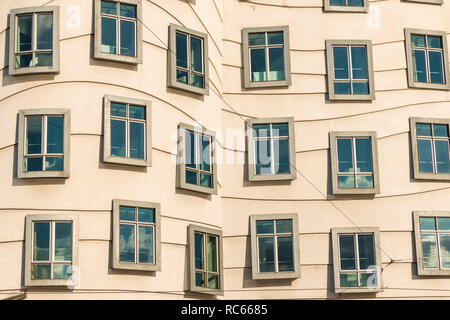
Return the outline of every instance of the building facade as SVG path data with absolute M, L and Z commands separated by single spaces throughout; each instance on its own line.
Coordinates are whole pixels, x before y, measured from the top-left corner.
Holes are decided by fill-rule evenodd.
M 449 2 L 440 0 L 305 0 L 169 0 L 36 0 L 6 1 L 0 3 L 0 42 L 1 46 L 0 127 L 0 298 L 19 297 L 29 299 L 339 299 L 450 298 L 450 255 L 449 66 L 447 41 Z

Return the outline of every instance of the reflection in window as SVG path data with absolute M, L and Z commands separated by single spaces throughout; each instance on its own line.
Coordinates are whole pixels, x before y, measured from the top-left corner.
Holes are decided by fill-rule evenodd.
M 184 158 L 186 170 L 185 169 L 186 183 L 205 187 L 209 188 L 213 188 L 213 176 L 212 151 L 211 145 L 212 143 L 212 137 L 206 134 L 185 129 L 184 132 L 185 142 L 184 147 L 185 154 Z
M 442 174 L 450 174 L 449 141 L 449 129 L 447 124 L 429 123 L 416 123 L 416 129 L 417 143 L 419 167 L 419 171 L 423 173 Z
M 195 286 L 212 289 L 220 289 L 220 279 L 221 275 L 219 269 L 219 236 L 202 232 L 196 231 L 194 232 L 195 272 Z
M 177 81 L 185 84 L 201 88 L 205 88 L 205 73 L 204 66 L 205 62 L 204 51 L 204 39 L 182 31 L 176 30 L 176 77 Z
M 412 57 L 414 81 L 417 82 L 430 83 L 445 84 L 444 59 L 444 51 L 441 36 L 435 36 L 429 35 L 411 34 L 411 43 Z
M 332 45 L 333 53 L 333 58 L 334 64 L 333 68 L 334 72 L 334 94 L 339 95 L 347 94 L 360 95 L 369 95 L 369 79 L 367 59 L 367 46 L 361 45 Z
M 446 217 L 419 217 L 420 231 L 420 236 L 422 249 L 423 265 L 424 269 L 431 270 L 450 270 L 450 218 Z
M 329 0 L 331 6 L 339 6 L 358 7 L 363 7 L 364 5 L 364 1 L 362 0 Z

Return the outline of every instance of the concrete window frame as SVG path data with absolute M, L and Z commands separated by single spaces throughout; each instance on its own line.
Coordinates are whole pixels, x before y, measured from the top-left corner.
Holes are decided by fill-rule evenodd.
M 80 277 L 75 273 L 79 272 L 79 220 L 78 215 L 64 214 L 43 214 L 41 215 L 29 215 L 25 216 L 25 225 L 26 229 L 25 234 L 25 269 L 24 284 L 27 287 L 42 286 L 67 286 L 72 285 L 74 280 Z M 72 259 L 71 263 L 72 267 L 72 280 L 68 279 L 48 279 L 32 280 L 31 277 L 33 250 L 33 222 L 51 222 L 53 226 L 54 222 L 72 222 Z M 52 248 L 53 244 L 50 244 L 50 254 L 53 256 Z M 53 259 L 51 259 L 51 264 L 53 264 Z M 51 234 L 54 233 L 52 229 Z
M 104 60 L 137 65 L 143 63 L 143 43 L 142 16 L 142 0 L 106 0 L 109 2 L 122 3 L 136 6 L 136 32 L 135 36 L 136 56 L 129 56 L 117 54 L 101 52 L 101 41 L 102 37 L 101 18 L 101 0 L 94 0 L 94 49 L 93 58 L 95 59 Z
M 369 4 L 369 0 L 363 0 L 363 6 L 338 6 L 332 5 L 330 4 L 330 0 L 323 0 L 324 2 L 324 11 L 333 12 L 350 12 L 363 13 L 367 13 L 368 11 Z
M 332 180 L 332 191 L 334 195 L 370 195 L 379 194 L 380 192 L 379 168 L 378 163 L 377 136 L 375 131 L 334 131 L 329 133 L 330 153 Z M 337 142 L 336 143 L 337 138 L 358 138 L 358 137 L 371 139 L 372 161 L 372 172 L 374 187 L 372 188 L 338 188 L 338 175 Z M 352 151 L 352 158 L 354 163 L 356 155 L 354 153 L 355 148 L 353 146 Z M 355 171 L 353 174 L 357 174 Z
M 112 214 L 113 228 L 113 250 L 112 269 L 145 271 L 161 271 L 161 207 L 160 203 L 128 200 L 113 199 L 113 210 Z M 154 227 L 154 264 L 149 264 L 136 262 L 132 263 L 124 262 L 120 262 L 120 207 L 122 206 L 140 208 L 154 209 L 154 215 L 155 222 L 153 223 Z M 136 243 L 138 243 L 138 236 L 135 236 Z M 135 247 L 135 254 L 138 249 L 137 244 Z M 135 235 L 138 234 L 135 228 Z M 140 225 L 137 221 L 136 226 Z
M 383 278 L 381 273 L 382 261 L 380 242 L 380 232 L 378 227 L 353 227 L 349 228 L 331 228 L 332 242 L 333 262 L 335 293 L 375 293 L 383 291 Z M 343 234 L 354 235 L 369 234 L 373 235 L 374 246 L 375 262 L 377 268 L 374 272 L 377 278 L 377 283 L 376 287 L 341 287 L 340 282 L 340 254 L 339 235 Z M 356 271 L 359 279 L 359 273 L 365 273 L 358 269 Z M 359 256 L 355 251 L 355 259 Z M 354 250 L 358 250 L 356 246 Z
M 300 269 L 299 246 L 298 217 L 296 213 L 289 213 L 287 214 L 272 214 L 252 215 L 250 216 L 251 244 L 252 268 L 252 277 L 254 280 L 263 279 L 292 279 L 301 278 Z M 256 222 L 263 220 L 292 220 L 293 254 L 294 271 L 284 272 L 259 272 L 259 268 L 258 239 L 256 227 Z M 274 229 L 273 237 L 277 239 L 277 234 L 275 228 Z M 277 250 L 276 240 L 273 247 Z M 274 252 L 275 259 L 277 259 L 277 254 Z
M 208 49 L 208 36 L 207 34 L 178 25 L 171 23 L 169 25 L 169 43 L 168 54 L 167 77 L 167 85 L 168 87 L 182 90 L 200 95 L 209 95 L 209 72 Z M 189 40 L 191 36 L 202 40 L 202 59 L 203 73 L 194 72 L 204 77 L 204 87 L 202 88 L 180 82 L 177 81 L 177 66 L 176 59 L 177 61 L 176 52 L 177 52 L 176 45 L 176 33 L 179 32 L 185 34 Z M 192 71 L 189 66 L 185 71 L 190 75 Z M 187 50 L 189 56 L 189 49 L 190 45 L 188 40 L 188 45 Z
M 70 109 L 51 109 L 29 109 L 19 110 L 18 142 L 17 178 L 68 178 L 70 174 L 70 131 L 71 113 Z M 25 121 L 26 117 L 31 116 L 55 116 L 53 115 L 63 116 L 64 118 L 63 146 L 64 150 L 63 154 L 64 160 L 64 171 L 25 171 L 25 150 L 26 146 L 25 139 Z M 46 140 L 45 139 L 41 142 L 44 146 Z M 45 135 L 46 131 L 42 134 Z M 42 130 L 46 130 L 43 127 Z
M 450 269 L 425 269 L 423 261 L 423 253 L 421 237 L 420 220 L 421 217 L 432 218 L 450 218 L 450 211 L 413 211 L 414 231 L 414 235 L 416 252 L 417 272 L 419 276 L 450 276 Z M 438 244 L 437 246 L 438 258 L 440 257 L 439 233 L 437 229 L 433 232 L 438 236 L 436 240 Z M 449 230 L 445 234 L 450 234 Z M 432 233 L 433 231 L 428 232 Z M 439 263 L 440 266 L 440 260 Z
M 110 95 L 104 95 L 104 123 L 103 146 L 103 162 L 146 167 L 152 167 L 152 114 L 151 101 L 146 100 Z M 144 106 L 146 110 L 146 117 L 145 121 L 138 121 L 141 123 L 145 122 L 145 129 L 146 131 L 144 135 L 145 140 L 144 144 L 145 148 L 145 155 L 144 159 L 141 159 L 126 157 L 111 156 L 111 102 L 123 103 L 121 104 L 131 105 Z M 127 137 L 128 139 L 129 125 L 130 119 L 127 116 Z M 126 146 L 128 155 L 129 144 L 127 138 Z
M 217 174 L 216 151 L 216 136 L 215 132 L 196 126 L 190 125 L 185 123 L 181 123 L 178 125 L 177 164 L 176 187 L 182 189 L 203 193 L 217 195 Z M 211 187 L 207 187 L 196 184 L 197 185 L 191 184 L 186 182 L 186 170 L 185 151 L 186 131 L 192 131 L 195 135 L 199 134 L 209 136 L 211 140 L 210 144 L 211 160 L 210 160 L 212 168 L 209 174 L 212 174 L 211 183 L 212 183 Z M 197 160 L 198 149 L 196 147 L 195 156 Z M 200 172 L 199 169 L 195 169 L 196 172 Z
M 256 181 L 267 181 L 290 180 L 295 180 L 297 176 L 296 167 L 295 133 L 295 125 L 293 117 L 274 117 L 272 118 L 267 118 L 249 119 L 246 121 L 247 133 L 246 131 L 247 139 L 247 146 L 248 150 L 247 154 L 248 170 L 248 175 L 249 181 L 255 182 Z M 252 129 L 254 124 L 275 124 L 277 123 L 287 123 L 289 128 L 289 151 L 290 173 L 286 174 L 277 174 L 257 175 L 255 172 L 255 153 L 253 131 Z
M 446 90 L 450 90 L 450 79 L 449 77 L 450 73 L 448 52 L 447 45 L 447 33 L 443 31 L 437 31 L 420 29 L 408 28 L 404 28 L 407 66 L 408 87 L 411 88 L 429 89 Z M 414 81 L 414 71 L 412 54 L 412 50 L 411 35 L 415 34 L 427 36 L 436 36 L 441 37 L 442 41 L 443 64 L 443 68 L 445 83 L 441 84 L 437 83 L 425 82 L 418 82 Z M 426 49 L 428 53 L 428 46 Z
M 434 124 L 442 124 L 447 125 L 448 130 L 450 131 L 450 119 L 425 118 L 415 117 L 410 117 L 410 133 L 411 137 L 412 157 L 413 163 L 414 179 L 439 180 L 450 180 L 450 174 L 440 173 L 428 173 L 420 172 L 419 164 L 418 145 L 417 141 L 418 137 L 417 138 L 416 124 L 421 123 L 433 125 Z M 435 152 L 433 150 L 432 154 L 433 160 L 433 165 L 435 168 L 435 160 L 434 156 Z M 432 145 L 434 145 L 434 137 L 432 137 Z
M 328 89 L 329 100 L 339 100 L 356 101 L 375 100 L 375 91 L 374 76 L 373 65 L 372 40 L 326 40 L 326 50 Z M 344 47 L 342 46 L 351 47 L 366 47 L 367 69 L 368 78 L 367 80 L 369 88 L 369 94 L 336 94 L 334 88 L 334 61 L 333 48 L 334 46 Z M 350 54 L 349 57 L 349 66 L 350 84 L 352 84 L 353 80 L 351 75 L 352 71 L 350 67 Z
M 41 6 L 37 7 L 32 7 L 13 9 L 10 11 L 9 20 L 9 24 L 10 28 L 9 33 L 9 75 L 13 76 L 29 74 L 44 74 L 48 73 L 50 74 L 59 73 L 60 69 L 60 33 L 59 6 Z M 17 37 L 16 32 L 17 28 L 16 26 L 17 16 L 25 14 L 33 14 L 33 20 L 32 24 L 33 34 L 33 39 L 32 43 L 36 43 L 36 20 L 34 17 L 39 13 L 52 13 L 53 17 L 52 42 L 52 66 L 36 66 L 19 68 L 15 68 L 15 62 Z M 31 52 L 34 55 L 37 50 L 32 48 Z M 46 52 L 51 50 L 41 50 Z
M 272 26 L 270 27 L 242 28 L 243 56 L 243 64 L 244 88 L 261 88 L 282 87 L 286 87 L 290 86 L 292 82 L 291 77 L 290 47 L 289 34 L 289 26 Z M 270 80 L 257 82 L 251 81 L 250 72 L 251 74 L 250 59 L 249 33 L 256 33 L 279 32 L 283 32 L 283 41 L 284 63 L 285 80 Z M 266 40 L 266 44 L 264 45 L 266 58 L 266 71 L 269 66 L 267 65 L 268 61 L 268 50 L 269 46 Z M 279 48 L 279 45 L 275 46 Z
M 199 293 L 214 295 L 224 295 L 224 283 L 223 279 L 224 275 L 223 268 L 223 252 L 222 235 L 222 231 L 220 230 L 205 227 L 192 224 L 188 225 L 188 236 L 189 258 L 189 291 Z M 213 273 L 219 276 L 219 289 L 205 288 L 196 286 L 196 281 L 195 250 L 195 233 L 202 233 L 202 234 L 214 236 L 218 238 L 218 252 L 217 257 L 218 261 L 217 265 L 218 269 L 218 273 Z M 205 249 L 206 252 L 206 246 Z

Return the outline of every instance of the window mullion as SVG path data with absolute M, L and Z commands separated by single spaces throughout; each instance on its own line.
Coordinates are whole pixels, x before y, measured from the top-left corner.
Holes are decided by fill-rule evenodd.
M 349 73 L 350 87 L 350 91 L 352 95 L 353 93 L 353 80 L 352 69 L 352 65 L 351 60 L 352 62 L 351 55 L 351 46 L 349 45 L 347 46 L 348 54 L 348 59 Z
M 190 54 L 191 56 L 191 50 L 190 45 L 191 47 L 191 40 L 190 42 L 191 36 L 190 34 L 185 34 L 187 35 L 186 39 L 187 43 L 186 42 L 187 56 L 187 63 L 188 75 L 187 84 L 190 85 L 191 85 L 191 74 L 192 70 L 191 65 L 191 59 Z
M 358 287 L 360 287 L 361 286 L 360 281 L 360 271 L 359 257 L 359 253 L 358 238 L 358 234 L 354 234 L 354 239 L 355 257 L 355 262 L 356 270 Z
M 47 133 L 46 135 L 47 129 L 47 115 L 42 115 L 42 126 L 41 139 L 42 147 L 41 145 L 42 159 L 42 170 L 45 171 L 45 166 L 47 151 Z
M 54 267 L 55 255 L 55 223 L 56 222 L 52 221 L 50 223 L 50 240 L 51 238 L 50 245 L 51 249 L 50 260 L 51 271 L 50 278 L 53 279 L 54 277 L 53 271 Z
M 279 272 L 279 268 L 278 263 L 279 265 L 278 256 L 278 248 L 277 244 L 278 242 L 278 238 L 276 232 L 276 220 L 273 220 L 273 225 L 274 231 L 273 235 L 274 241 L 274 256 L 275 268 L 275 272 L 277 273 Z
M 33 13 L 32 18 L 32 46 L 31 44 L 32 52 L 32 66 L 34 67 L 36 63 L 35 50 L 36 52 L 37 46 L 37 13 Z
M 270 145 L 270 154 L 271 170 L 271 174 L 275 174 L 274 156 L 273 142 L 274 142 L 272 131 L 273 130 L 272 123 L 270 123 L 269 126 L 269 135 L 268 140 L 267 140 Z
M 356 141 L 355 137 L 353 137 L 351 138 L 352 146 L 352 151 L 353 169 L 354 176 L 355 182 L 354 180 L 355 186 L 355 188 L 358 188 L 357 181 L 357 165 L 356 158 L 357 160 L 356 147 Z

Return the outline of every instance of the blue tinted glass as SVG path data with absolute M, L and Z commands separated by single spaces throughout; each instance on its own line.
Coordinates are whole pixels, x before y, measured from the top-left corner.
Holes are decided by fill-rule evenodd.
M 127 221 L 134 221 L 136 220 L 135 215 L 135 207 L 120 206 L 119 212 L 120 218 L 120 220 Z
M 364 5 L 363 0 L 348 0 L 348 6 L 362 6 Z
M 345 6 L 346 4 L 346 0 L 330 0 L 330 5 L 333 6 Z
M 265 45 L 265 33 L 250 33 L 248 34 L 249 42 L 249 46 L 261 45 Z
M 136 50 L 135 41 L 135 22 L 131 21 L 124 20 L 120 20 L 120 53 L 121 55 L 130 56 L 135 56 L 135 48 Z
M 203 67 L 202 64 L 202 40 L 198 38 L 192 37 L 190 39 L 190 51 L 191 65 L 191 69 L 198 72 L 202 72 Z
M 254 138 L 262 137 L 266 137 L 270 136 L 270 128 L 269 124 L 253 124 L 252 126 L 253 130 L 253 134 Z
M 136 6 L 130 5 L 120 4 L 120 16 L 124 17 L 135 18 L 136 18 Z
M 183 68 L 187 68 L 187 35 L 177 32 L 176 35 L 176 65 Z
M 196 168 L 195 153 L 195 136 L 194 132 L 187 130 L 185 132 L 185 157 L 186 167 L 195 168 Z
M 69 267 L 71 267 L 71 265 L 69 264 L 54 264 L 53 267 L 53 279 L 68 279 L 70 276 L 71 275 Z
M 363 189 L 366 188 L 370 189 L 374 188 L 373 177 L 372 175 L 358 175 L 357 178 L 357 188 Z
M 187 84 L 188 82 L 188 72 L 182 71 L 177 69 L 176 72 L 177 83 L 178 82 L 179 82 Z
M 53 117 L 49 116 L 47 119 L 47 153 L 64 153 L 63 147 L 64 133 L 64 117 Z
M 450 269 L 450 235 L 448 234 L 441 234 L 439 238 L 440 251 L 441 263 L 441 268 L 444 269 Z
M 101 48 L 101 52 L 110 53 L 116 54 L 116 19 L 106 18 L 107 17 L 102 17 L 101 22 L 102 20 L 102 25 L 101 27 L 102 31 Z
M 130 139 L 129 143 L 130 147 L 130 158 L 140 159 L 144 159 L 145 157 L 145 143 L 144 145 L 145 137 L 145 127 L 143 123 L 130 122 Z
M 278 264 L 279 272 L 294 271 L 294 267 L 293 246 L 293 241 L 292 236 L 287 236 L 285 237 L 278 237 L 277 242 L 278 248 Z
M 354 239 L 354 235 L 339 235 L 339 242 L 340 260 L 340 264 L 341 270 L 356 270 L 355 256 Z
M 139 222 L 143 222 L 154 223 L 155 221 L 155 216 L 154 218 L 155 212 L 155 210 L 154 209 L 146 208 L 138 208 L 138 220 Z
M 442 47 L 442 38 L 439 36 L 429 36 L 427 37 L 428 47 L 430 48 L 434 48 L 441 49 Z
M 102 1 L 101 4 L 101 13 L 108 14 L 117 15 L 117 7 L 116 3 L 112 2 Z
M 31 278 L 32 280 L 41 279 L 50 279 L 51 277 L 50 272 L 51 274 L 51 265 L 49 264 L 38 264 L 34 265 L 35 264 L 32 265 Z
M 43 169 L 43 158 L 41 157 L 35 157 L 31 158 L 26 158 L 25 163 L 25 171 L 42 171 Z
M 135 119 L 140 119 L 145 120 L 146 118 L 145 111 L 145 107 L 141 106 L 130 105 L 129 108 L 129 117 Z
M 52 53 L 36 53 L 35 56 L 35 66 L 51 66 L 52 64 Z
M 64 169 L 64 158 L 62 157 L 46 157 L 45 162 L 45 170 L 48 171 L 63 171 Z
M 355 180 L 353 175 L 351 176 L 338 176 L 338 188 L 343 189 L 351 189 L 355 188 Z
M 55 222 L 55 246 L 54 251 L 55 257 L 55 261 L 72 261 L 72 222 Z
M 111 116 L 126 117 L 126 104 L 111 102 Z
M 32 15 L 22 15 L 17 17 L 17 52 L 23 51 L 27 51 L 32 49 L 32 45 L 31 41 L 32 37 Z
M 348 52 L 347 47 L 339 47 L 335 46 L 333 48 L 334 70 L 334 78 L 337 79 L 349 79 L 349 75 L 348 56 Z
M 133 225 L 120 224 L 119 239 L 119 258 L 120 262 L 135 262 L 135 226 Z
M 204 254 L 203 256 L 204 250 L 204 235 L 199 233 L 194 233 L 195 249 L 195 268 L 198 269 L 203 270 L 204 268 Z
M 414 75 L 414 81 L 417 82 L 427 82 L 426 67 L 425 55 L 425 51 L 423 50 L 412 50 L 413 65 Z
M 433 83 L 444 83 L 443 68 L 443 63 L 442 52 L 428 51 L 429 57 L 430 80 Z
M 210 142 L 210 138 L 207 136 L 203 135 L 199 135 L 200 145 L 201 146 L 200 151 L 200 169 L 206 171 L 211 171 L 211 155 Z
M 369 94 L 369 86 L 368 82 L 362 82 L 364 83 L 357 82 L 353 82 L 352 84 L 353 90 L 353 94 Z
M 417 123 L 416 126 L 416 132 L 417 136 L 432 136 L 431 128 L 431 124 L 427 124 Z
M 27 117 L 26 120 L 27 124 L 26 139 L 26 148 L 28 154 L 38 154 L 42 153 L 41 149 L 42 143 L 42 116 L 36 117 Z
M 154 243 L 154 228 L 150 226 L 139 226 L 139 263 L 145 263 L 154 264 L 154 249 L 153 251 Z
M 420 172 L 429 173 L 433 173 L 433 162 L 432 157 L 431 140 L 427 140 L 419 139 L 417 140 L 418 148 L 419 166 L 419 170 Z
M 275 270 L 274 240 L 274 237 L 258 237 L 258 246 L 259 268 L 259 272 L 274 272 Z
M 283 32 L 282 31 L 280 32 L 268 32 L 267 35 L 268 43 L 269 45 L 276 44 L 283 44 L 284 42 Z
M 337 148 L 338 168 L 338 172 L 353 172 L 353 163 L 352 140 L 350 139 L 337 139 Z
M 436 163 L 437 174 L 438 173 L 450 173 L 449 151 L 449 144 L 448 140 L 435 140 Z
M 276 229 L 277 233 L 292 233 L 292 220 L 290 219 L 283 219 L 281 220 L 276 220 Z
M 126 155 L 125 144 L 126 146 L 126 122 L 124 121 L 115 120 L 111 120 L 111 156 L 125 157 Z
M 195 285 L 199 287 L 206 287 L 206 275 L 203 273 L 196 272 L 195 277 Z
M 449 136 L 448 131 L 448 125 L 434 124 L 433 126 L 434 136 L 437 137 L 447 137 Z
M 269 80 L 272 81 L 278 81 L 285 80 L 284 63 L 284 49 L 282 48 L 269 48 Z
M 266 68 L 265 49 L 251 49 L 250 51 L 251 67 L 251 81 L 256 82 L 263 81 L 267 81 Z
M 192 73 L 191 76 L 191 85 L 196 87 L 203 88 L 204 88 L 204 78 L 203 76 Z
M 425 36 L 421 35 L 411 35 L 411 42 L 412 46 L 421 47 L 425 47 Z
M 50 261 L 50 222 L 33 222 L 33 261 Z
M 290 136 L 289 135 L 289 127 L 287 123 L 281 123 L 275 124 L 276 123 L 272 124 L 272 135 L 275 137 L 281 136 L 286 137 Z
M 256 161 L 255 174 L 271 174 L 271 162 L 270 141 L 268 140 L 261 140 L 259 141 L 255 141 L 255 157 Z
M 277 174 L 283 174 L 290 173 L 289 150 L 289 140 L 285 139 L 281 140 L 274 139 L 273 142 L 274 156 L 273 154 L 274 168 L 274 173 Z
M 212 186 L 211 179 L 211 175 L 207 174 L 200 173 L 200 185 L 202 186 L 211 188 Z
M 357 287 L 358 285 L 358 278 L 357 273 L 345 273 L 340 274 L 340 286 L 343 287 Z
M 356 149 L 356 168 L 357 172 L 372 172 L 372 160 L 371 139 L 369 138 L 357 138 L 355 139 Z
M 351 94 L 350 82 L 334 82 L 334 93 L 337 94 Z
M 256 230 L 257 234 L 273 234 L 274 232 L 274 227 L 273 220 L 260 220 L 256 221 Z
M 438 269 L 439 266 L 437 250 L 437 243 L 436 234 L 421 234 L 422 249 L 423 259 L 423 263 L 424 269 Z
M 420 230 L 425 231 L 434 231 L 436 230 L 436 226 L 435 219 L 434 217 L 424 218 L 426 217 L 420 217 Z
M 191 170 L 186 170 L 186 183 L 192 184 L 196 185 L 197 183 L 197 176 L 196 172 L 190 171 Z
M 32 66 L 32 54 L 24 54 L 20 55 L 17 55 L 15 61 L 16 59 L 16 63 L 15 67 L 17 68 L 28 67 Z
M 36 37 L 37 43 L 37 49 L 40 50 L 53 49 L 52 43 L 53 35 L 53 13 L 37 14 L 37 33 Z
M 367 63 L 366 48 L 365 46 L 363 47 L 351 47 L 352 72 L 353 79 L 368 79 L 367 70 Z
M 438 229 L 442 231 L 449 231 L 450 229 L 450 218 L 444 218 L 440 217 L 436 220 L 438 220 Z

